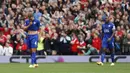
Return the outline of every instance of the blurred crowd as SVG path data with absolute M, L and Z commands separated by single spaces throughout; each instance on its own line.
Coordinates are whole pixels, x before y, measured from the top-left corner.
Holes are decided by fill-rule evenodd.
M 25 25 L 25 20 L 29 18 L 28 16 L 28 12 L 30 12 L 30 11 L 34 13 L 34 18 L 38 19 L 40 22 L 39 38 L 37 52 L 38 55 L 97 55 L 99 54 L 101 49 L 102 35 L 101 33 L 102 25 L 106 21 L 104 21 L 106 16 L 109 16 L 111 22 L 116 26 L 115 41 L 114 46 L 115 44 L 115 54 L 120 55 L 130 55 L 130 4 L 129 0 L 4 0 L 0 2 L 1 3 L 0 16 L 0 55 L 29 55 L 30 51 L 27 46 L 26 42 L 27 34 L 28 36 L 27 31 L 25 31 L 21 28 Z M 109 55 L 109 50 L 108 53 Z

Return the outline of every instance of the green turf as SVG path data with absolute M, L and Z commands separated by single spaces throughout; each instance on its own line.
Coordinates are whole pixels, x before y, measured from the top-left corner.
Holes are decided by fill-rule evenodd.
M 47 63 L 39 64 L 39 67 L 34 69 L 32 69 L 28 68 L 29 64 L 24 64 L 14 63 L 10 63 L 8 64 L 0 64 L 0 73 L 130 73 L 130 63 L 116 63 L 116 65 L 112 67 L 111 67 L 109 63 L 108 63 L 103 66 L 99 66 L 94 63 Z

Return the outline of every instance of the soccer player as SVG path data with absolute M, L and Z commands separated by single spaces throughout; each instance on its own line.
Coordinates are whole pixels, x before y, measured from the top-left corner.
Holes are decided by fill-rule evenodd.
M 30 49 L 32 54 L 31 55 L 31 65 L 28 67 L 33 68 L 38 67 L 38 65 L 36 61 L 36 50 L 38 43 L 38 32 L 40 25 L 40 21 L 36 19 L 34 19 L 33 14 L 30 10 L 30 12 L 28 14 L 29 19 L 27 19 L 25 20 L 25 24 L 24 29 L 28 32 L 27 41 L 28 49 Z
M 110 19 L 111 19 L 108 15 L 105 20 L 105 22 L 102 26 L 102 35 L 103 33 L 102 40 L 102 45 L 101 58 L 101 62 L 97 62 L 98 65 L 103 65 L 105 56 L 105 52 L 107 52 L 109 50 L 111 54 L 111 59 L 112 61 L 111 66 L 115 65 L 114 62 L 114 39 L 115 27 L 113 23 L 111 21 L 110 23 Z

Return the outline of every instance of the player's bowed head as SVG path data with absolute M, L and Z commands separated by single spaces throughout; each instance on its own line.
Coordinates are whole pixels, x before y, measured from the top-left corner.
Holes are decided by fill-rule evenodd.
M 106 16 L 106 23 L 109 23 L 111 18 L 109 17 L 111 16 Z
M 32 24 L 33 19 L 34 21 L 33 11 L 29 11 L 28 13 L 28 17 L 29 21 L 30 21 L 28 26 L 23 26 L 23 29 L 25 30 L 29 29 L 27 28 L 30 27 Z
M 32 21 L 33 20 L 34 20 L 33 12 L 31 11 L 29 11 L 28 16 L 31 23 Z

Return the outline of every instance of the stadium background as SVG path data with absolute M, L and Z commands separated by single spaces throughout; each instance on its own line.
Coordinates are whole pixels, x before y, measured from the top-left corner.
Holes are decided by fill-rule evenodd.
M 8 63 L 6 64 L 0 64 L 0 73 L 24 73 L 22 72 L 29 73 L 37 73 L 35 72 L 44 73 L 124 73 L 124 72 L 128 73 L 130 69 L 129 66 L 130 58 L 130 5 L 129 0 L 0 0 L 0 7 L 1 5 L 0 14 L 0 63 Z M 111 17 L 111 21 L 115 24 L 116 28 L 115 41 L 115 52 L 117 60 L 117 62 L 124 62 L 122 63 L 117 63 L 115 67 L 110 68 L 108 63 L 103 67 L 96 66 L 96 64 L 94 63 L 83 63 L 86 62 L 90 62 L 90 58 L 93 57 L 92 61 L 98 61 L 99 57 L 98 55 L 100 51 L 101 47 L 101 26 L 104 22 L 104 18 L 108 15 Z M 42 56 L 37 56 L 39 62 L 42 63 L 47 63 L 45 64 L 41 64 L 40 68 L 33 70 L 28 69 L 27 67 L 30 60 L 29 56 L 31 52 L 27 49 L 26 38 L 27 33 L 22 28 L 24 24 L 24 21 L 28 18 L 26 14 L 30 11 L 34 12 L 34 17 L 40 20 L 41 22 L 41 29 L 39 30 L 39 34 L 40 38 L 39 39 L 37 55 L 41 55 Z M 85 49 L 81 48 L 77 48 L 74 46 L 86 47 Z M 58 62 L 65 62 L 65 63 L 56 63 Z M 76 44 L 76 42 L 78 42 L 81 44 Z M 108 55 L 108 59 L 107 63 L 109 61 L 109 57 Z M 109 55 L 109 51 L 106 53 Z M 72 63 L 66 63 L 67 61 Z M 77 63 L 73 63 L 71 62 L 75 62 Z

